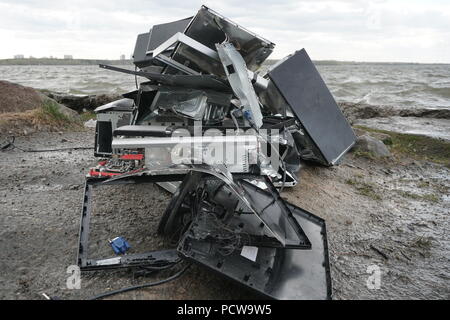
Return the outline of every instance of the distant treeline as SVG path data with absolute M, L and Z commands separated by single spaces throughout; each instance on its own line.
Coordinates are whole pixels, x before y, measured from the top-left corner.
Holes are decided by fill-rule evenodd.
M 366 63 L 364 62 L 350 62 L 346 61 L 328 60 L 313 60 L 314 64 L 319 65 L 336 65 L 347 64 L 351 64 Z M 279 61 L 278 59 L 268 59 L 264 61 L 263 65 L 271 65 Z
M 317 65 L 355 65 L 368 64 L 372 64 L 376 65 L 377 64 L 381 65 L 392 64 L 415 65 L 426 64 L 438 64 L 440 65 L 442 63 L 425 63 L 403 62 L 375 62 L 353 61 L 349 61 L 327 60 L 313 60 L 314 64 Z M 271 65 L 275 63 L 280 60 L 274 59 L 266 59 L 263 64 L 266 65 Z
M 95 65 L 102 64 L 123 65 L 127 65 L 132 64 L 132 60 L 111 60 L 89 59 L 67 59 L 45 58 L 24 58 L 22 59 L 0 59 L 0 65 Z
M 131 65 L 133 60 L 115 60 L 93 59 L 68 59 L 46 58 L 24 58 L 22 59 L 0 59 L 0 65 L 97 65 L 101 64 L 116 65 Z M 392 62 L 364 62 L 348 61 L 326 60 L 314 60 L 315 65 L 346 65 L 369 64 L 403 64 L 416 65 L 422 63 Z M 277 59 L 267 59 L 262 65 L 271 65 L 280 60 Z

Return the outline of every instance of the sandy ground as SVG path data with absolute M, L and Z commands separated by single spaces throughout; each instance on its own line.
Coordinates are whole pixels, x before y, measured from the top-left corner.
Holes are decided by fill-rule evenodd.
M 305 165 L 301 172 L 299 185 L 283 192 L 283 197 L 297 205 L 327 220 L 327 225 L 334 299 L 450 299 L 450 293 L 450 195 L 450 169 L 435 164 L 405 159 L 400 163 L 392 161 L 373 161 L 348 154 L 340 166 L 328 168 Z M 156 275 L 145 276 L 128 271 L 114 271 L 83 273 L 80 291 L 66 289 L 67 267 L 75 263 L 84 176 L 90 166 L 96 164 L 91 150 L 66 152 L 26 153 L 16 150 L 0 152 L 0 270 L 0 299 L 43 299 L 42 292 L 65 299 L 84 299 L 98 293 L 167 277 L 173 271 L 166 271 Z M 96 189 L 92 226 L 91 251 L 92 255 L 108 257 L 113 254 L 106 240 L 122 234 L 131 243 L 133 252 L 162 248 L 167 244 L 155 234 L 157 223 L 171 195 L 152 184 L 133 186 L 109 186 Z M 179 280 L 157 287 L 126 293 L 113 297 L 119 299 L 204 299 L 259 298 L 255 294 L 202 268 L 194 266 Z M 93 131 L 68 133 L 39 133 L 17 139 L 16 144 L 23 148 L 54 148 L 93 145 Z M 377 265 L 381 271 L 381 289 L 369 290 L 365 284 L 368 278 L 367 267 Z

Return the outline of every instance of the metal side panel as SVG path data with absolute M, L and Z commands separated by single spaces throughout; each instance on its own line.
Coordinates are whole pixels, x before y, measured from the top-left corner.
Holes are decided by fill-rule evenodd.
M 218 245 L 211 241 L 199 240 L 189 236 L 189 230 L 180 243 L 178 250 L 184 257 L 209 268 L 269 298 L 285 300 L 314 300 L 331 299 L 332 293 L 327 241 L 325 224 L 324 220 L 306 211 L 291 204 L 287 203 L 295 219 L 299 223 L 311 242 L 311 250 L 262 247 L 258 247 L 254 261 L 247 258 L 243 251 L 237 250 L 225 256 L 220 253 Z
M 232 43 L 224 43 L 222 44 L 216 44 L 216 47 L 225 72 L 229 82 L 235 94 L 239 99 L 244 109 L 251 114 L 252 119 L 257 127 L 260 128 L 263 123 L 263 119 L 259 103 L 258 98 L 250 81 L 246 65 L 244 59 L 236 49 Z
M 290 106 L 292 111 L 301 123 L 312 140 L 322 154 L 327 164 L 331 165 L 335 164 L 346 151 L 354 144 L 356 137 L 351 127 L 342 113 L 333 97 L 310 58 L 304 49 L 296 52 L 291 56 L 268 73 L 270 78 Z
M 219 60 L 217 52 L 213 50 L 199 42 L 191 38 L 180 32 L 178 32 L 164 42 L 159 46 L 153 50 L 153 56 L 155 57 L 161 54 L 179 42 L 184 44 L 209 57 L 215 60 Z
M 245 61 L 248 69 L 255 72 L 273 50 L 275 44 L 257 35 L 223 16 L 204 6 L 202 6 L 184 32 L 187 36 L 199 42 L 213 50 L 216 50 L 215 43 L 221 43 L 227 38 L 232 39 L 234 44 L 239 47 L 239 51 Z M 177 61 L 182 64 L 189 64 L 189 67 L 195 70 L 217 75 L 222 77 L 224 74 L 221 63 L 211 58 L 209 58 L 190 47 L 180 43 L 175 49 L 172 55 L 173 60 Z

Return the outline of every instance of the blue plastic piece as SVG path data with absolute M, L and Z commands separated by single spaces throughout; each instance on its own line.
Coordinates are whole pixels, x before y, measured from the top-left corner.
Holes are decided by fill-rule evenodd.
M 246 120 L 250 122 L 251 125 L 254 125 L 255 123 L 253 119 L 253 117 L 251 111 L 247 110 L 246 109 L 243 113 L 244 116 Z
M 249 110 L 245 110 L 244 112 L 244 116 L 247 120 L 251 121 L 252 119 L 252 115 L 250 111 Z
M 109 241 L 113 250 L 117 255 L 122 254 L 124 254 L 130 247 L 129 243 L 123 238 L 121 237 L 117 237 Z

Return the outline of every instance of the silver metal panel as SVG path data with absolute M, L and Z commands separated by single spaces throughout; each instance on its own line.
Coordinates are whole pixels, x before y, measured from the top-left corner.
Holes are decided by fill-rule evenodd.
M 148 51 L 147 54 L 152 53 L 154 57 L 158 56 L 171 47 L 180 42 L 207 56 L 216 60 L 219 60 L 218 53 L 213 50 L 209 48 L 201 43 L 189 37 L 182 33 L 178 32 L 152 51 Z
M 253 121 L 258 129 L 263 124 L 261 111 L 259 101 L 252 84 L 249 78 L 249 74 L 244 60 L 232 43 L 225 43 L 223 44 L 216 44 L 219 56 L 223 65 L 225 73 L 234 92 L 239 99 L 244 109 L 250 113 Z
M 228 40 L 237 46 L 249 70 L 253 71 L 257 70 L 260 66 L 272 52 L 275 44 L 261 37 L 205 6 L 202 6 L 195 17 L 194 17 L 184 33 L 191 38 L 214 50 L 217 43 L 221 43 Z M 220 76 L 225 76 L 221 64 L 211 58 L 205 59 L 204 55 L 183 44 L 178 44 L 171 57 L 182 64 L 188 64 L 192 69 Z
M 204 136 L 196 137 L 198 136 L 190 137 L 155 137 L 133 138 L 119 138 L 115 137 L 112 142 L 112 148 L 141 148 L 164 147 L 172 147 L 178 145 L 190 145 L 196 144 L 200 145 L 205 144 L 223 143 L 233 145 L 236 143 L 241 144 L 246 144 L 257 145 L 257 137 L 252 135 L 238 135 L 234 136 Z

